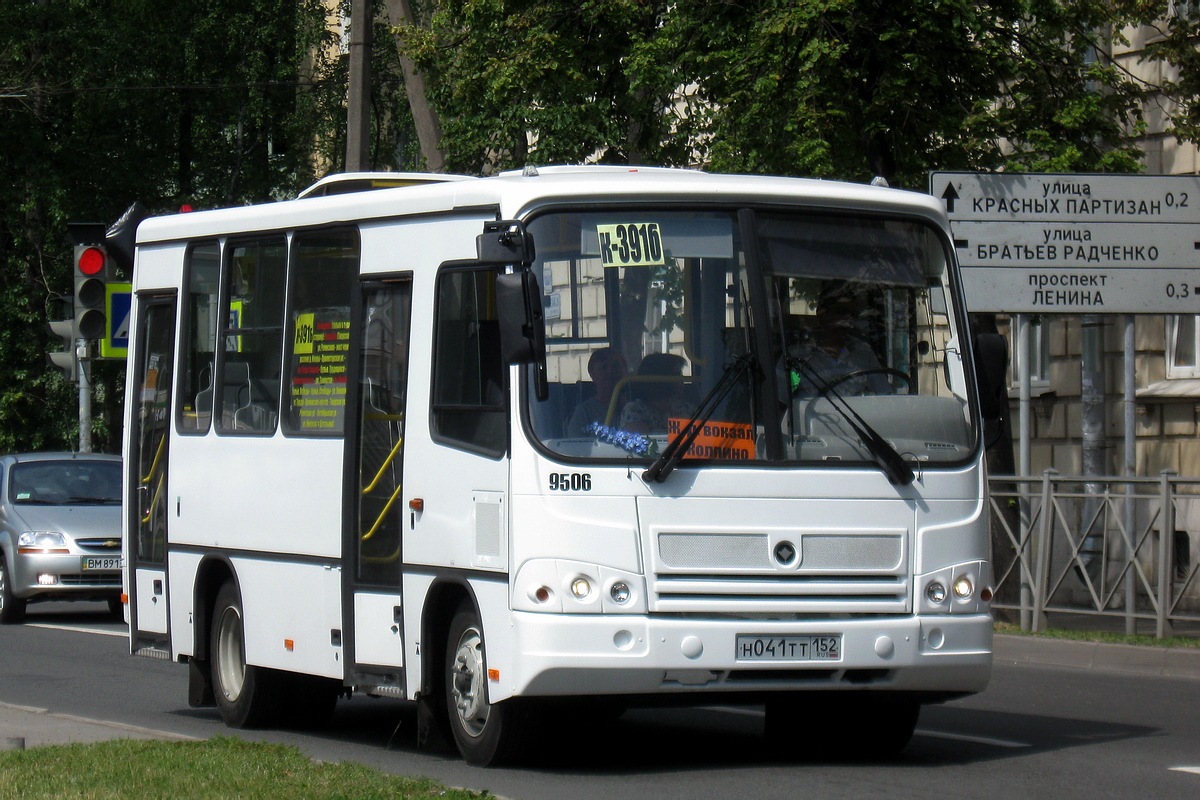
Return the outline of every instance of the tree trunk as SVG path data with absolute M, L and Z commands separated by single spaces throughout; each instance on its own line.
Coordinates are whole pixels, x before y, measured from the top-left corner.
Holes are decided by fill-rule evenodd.
M 417 133 L 422 155 L 430 172 L 439 173 L 445 170 L 445 155 L 441 148 L 442 131 L 439 117 L 429 101 L 425 77 L 404 50 L 402 36 L 396 35 L 396 41 L 407 97 Z M 385 0 L 385 7 L 392 26 L 416 25 L 411 0 Z

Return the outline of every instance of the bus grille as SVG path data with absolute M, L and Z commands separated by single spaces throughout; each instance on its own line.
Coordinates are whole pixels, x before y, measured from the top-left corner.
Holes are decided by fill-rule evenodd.
M 764 533 L 659 531 L 656 538 L 655 566 L 650 595 L 652 610 L 663 613 L 899 614 L 911 611 L 911 592 L 905 531 L 867 531 L 799 532 L 789 537 Z M 777 549 L 782 541 L 796 550 L 791 559 Z

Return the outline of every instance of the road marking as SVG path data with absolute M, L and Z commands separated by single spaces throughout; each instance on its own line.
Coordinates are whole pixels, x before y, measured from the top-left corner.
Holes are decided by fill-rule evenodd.
M 25 627 L 31 627 L 47 629 L 103 635 L 116 637 L 127 638 L 128 636 L 127 632 L 120 630 L 115 631 L 73 626 L 60 625 L 45 623 L 27 623 Z
M 1033 747 L 1028 743 L 963 734 L 917 729 L 913 735 L 926 737 L 968 742 L 993 746 L 1015 749 Z
M 1200 775 L 1200 766 L 1179 766 L 1168 768 L 1172 771 L 1182 772 L 1191 774 Z
M 1029 743 L 956 733 L 929 730 L 920 728 L 914 731 L 915 736 L 967 742 L 1012 749 L 1019 749 L 1033 747 Z M 701 707 L 705 710 L 754 716 L 763 716 L 764 712 L 759 709 L 735 707 L 709 707 Z M 1200 772 L 1200 768 L 1181 767 L 1176 769 L 1184 771 L 1195 769 Z

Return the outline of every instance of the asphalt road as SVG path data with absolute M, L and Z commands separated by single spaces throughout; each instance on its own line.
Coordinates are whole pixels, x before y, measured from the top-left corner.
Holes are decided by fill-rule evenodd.
M 924 709 L 915 739 L 899 758 L 882 764 L 781 759 L 765 750 L 759 709 L 713 708 L 629 712 L 613 725 L 575 717 L 561 719 L 532 763 L 521 768 L 485 770 L 466 766 L 454 757 L 416 750 L 415 715 L 409 704 L 361 697 L 341 702 L 330 727 L 319 732 L 277 731 L 233 731 L 224 727 L 213 709 L 190 709 L 186 702 L 187 669 L 177 664 L 129 656 L 122 626 L 106 618 L 99 605 L 32 606 L 25 625 L 0 627 L 0 704 L 0 729 L 58 721 L 103 720 L 114 735 L 159 735 L 205 738 L 220 734 L 295 745 L 317 759 L 357 761 L 395 774 L 417 774 L 519 800 L 674 798 L 918 797 L 995 798 L 1198 797 L 1200 788 L 1200 679 L 1168 677 L 1149 669 L 1116 673 L 1068 658 L 1074 667 L 1054 668 L 998 660 L 989 689 L 978 696 Z M 48 710 L 42 715 L 16 712 L 14 706 Z

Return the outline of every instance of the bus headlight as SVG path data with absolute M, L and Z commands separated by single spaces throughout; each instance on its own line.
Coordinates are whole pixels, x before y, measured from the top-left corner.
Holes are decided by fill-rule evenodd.
M 534 559 L 526 562 L 518 569 L 513 579 L 512 601 L 514 610 L 547 613 L 589 614 L 612 613 L 628 614 L 646 612 L 647 606 L 645 579 L 640 575 L 595 564 L 557 559 Z
M 624 605 L 628 604 L 632 596 L 632 592 L 629 585 L 624 581 L 619 580 L 610 585 L 609 594 L 612 600 L 619 605 Z
M 983 561 L 961 563 L 932 572 L 917 577 L 919 612 L 928 614 L 965 613 L 985 613 L 992 598 L 992 592 L 988 584 L 989 564 Z
M 935 580 L 927 585 L 925 592 L 926 597 L 930 603 L 937 605 L 944 603 L 946 596 L 946 588 L 941 582 Z

